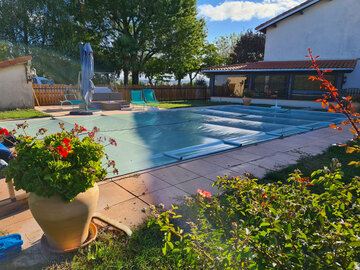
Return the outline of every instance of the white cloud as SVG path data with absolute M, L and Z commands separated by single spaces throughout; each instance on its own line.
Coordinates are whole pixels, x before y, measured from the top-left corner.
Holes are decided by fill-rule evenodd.
M 211 21 L 223 21 L 229 19 L 233 21 L 248 21 L 254 18 L 262 19 L 269 18 L 273 17 L 305 1 L 303 0 L 263 0 L 262 2 L 242 1 L 226 1 L 219 5 L 215 6 L 208 4 L 201 5 L 198 7 L 200 16 L 208 17 Z

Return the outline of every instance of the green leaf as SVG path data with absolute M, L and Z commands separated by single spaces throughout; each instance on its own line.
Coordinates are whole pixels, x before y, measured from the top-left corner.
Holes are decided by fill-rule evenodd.
M 348 244 L 350 245 L 348 246 L 353 247 L 359 247 L 360 245 L 360 241 L 355 241 Z

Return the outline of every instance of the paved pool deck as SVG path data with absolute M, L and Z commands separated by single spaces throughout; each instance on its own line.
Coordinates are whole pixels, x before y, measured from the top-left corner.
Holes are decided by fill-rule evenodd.
M 198 189 L 207 190 L 214 194 L 218 192 L 212 185 L 219 175 L 237 176 L 249 173 L 256 178 L 262 178 L 268 171 L 275 171 L 283 167 L 296 163 L 301 156 L 314 156 L 321 153 L 332 144 L 345 142 L 352 138 L 351 133 L 346 131 L 342 132 L 327 128 L 244 147 L 173 164 L 118 177 L 99 183 L 100 197 L 97 211 L 132 228 L 141 224 L 148 218 L 142 210 L 153 204 L 164 203 L 166 207 L 181 203 L 185 196 L 189 196 L 196 193 Z M 32 216 L 30 210 L 26 210 L 0 219 L 0 232 L 7 234 L 20 233 L 24 241 L 23 251 L 19 256 L 12 260 L 0 265 L 0 269 L 38 269 L 39 265 L 50 263 L 58 259 L 58 257 L 49 253 L 41 248 L 40 239 L 43 233 L 41 229 Z M 0 179 L 0 196 L 4 192 L 5 184 L 4 179 Z

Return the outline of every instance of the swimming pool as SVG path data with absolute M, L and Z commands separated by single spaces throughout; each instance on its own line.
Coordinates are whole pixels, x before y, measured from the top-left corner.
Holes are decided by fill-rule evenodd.
M 94 126 L 101 128 L 98 135 L 117 140 L 118 147 L 109 145 L 105 148 L 110 158 L 115 160 L 120 175 L 126 174 L 204 155 L 283 137 L 305 132 L 315 129 L 327 127 L 332 123 L 339 123 L 344 120 L 343 115 L 331 113 L 282 109 L 278 110 L 262 107 L 235 105 L 201 108 L 195 108 L 183 110 L 172 110 L 111 115 L 100 115 L 77 117 L 68 117 L 49 119 L 29 120 L 28 135 L 35 135 L 39 128 L 45 127 L 52 133 L 60 131 L 58 122 L 64 122 L 66 128 L 70 130 L 76 123 L 90 129 Z M 3 128 L 13 129 L 16 124 L 24 121 L 0 123 Z

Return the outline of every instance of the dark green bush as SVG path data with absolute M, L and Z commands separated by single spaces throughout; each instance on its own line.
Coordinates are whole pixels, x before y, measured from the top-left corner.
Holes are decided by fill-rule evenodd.
M 148 224 L 157 223 L 165 234 L 165 244 L 163 248 L 163 253 L 170 257 L 174 257 L 178 268 L 210 269 L 352 269 L 359 267 L 360 255 L 360 224 L 359 220 L 360 208 L 360 177 L 356 177 L 346 185 L 342 180 L 341 164 L 334 159 L 331 167 L 314 172 L 311 179 L 302 177 L 301 171 L 295 171 L 288 180 L 288 184 L 274 183 L 264 185 L 258 184 L 256 180 L 248 178 L 219 178 L 215 185 L 224 192 L 220 197 L 206 197 L 202 191 L 194 198 L 189 199 L 187 204 L 190 209 L 196 209 L 198 219 L 191 219 L 189 232 L 185 233 L 173 224 L 172 219 L 178 218 L 173 210 L 163 212 L 153 208 L 154 217 Z M 308 187 L 320 185 L 324 191 L 320 194 L 312 193 Z

